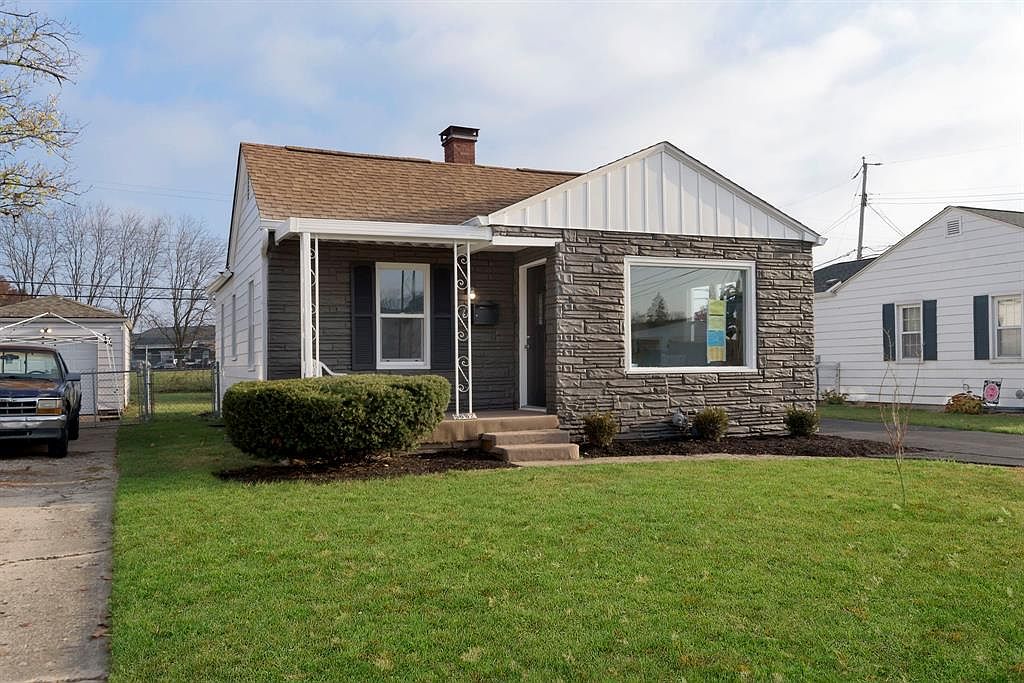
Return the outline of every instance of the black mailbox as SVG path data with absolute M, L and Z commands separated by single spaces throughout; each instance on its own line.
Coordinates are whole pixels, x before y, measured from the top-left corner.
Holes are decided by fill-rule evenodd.
M 499 318 L 499 307 L 498 303 L 484 302 L 472 304 L 472 325 L 490 326 L 497 325 Z

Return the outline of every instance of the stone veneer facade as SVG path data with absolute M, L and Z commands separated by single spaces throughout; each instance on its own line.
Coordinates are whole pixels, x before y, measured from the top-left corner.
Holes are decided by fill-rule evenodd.
M 608 410 L 617 414 L 625 438 L 648 438 L 672 433 L 671 415 L 679 406 L 689 415 L 706 406 L 720 406 L 729 413 L 732 434 L 782 431 L 784 413 L 790 405 L 812 408 L 814 395 L 813 290 L 811 243 L 796 241 L 494 226 L 495 234 L 557 238 L 561 240 L 554 248 L 533 248 L 514 253 L 482 252 L 473 256 L 472 282 L 480 300 L 499 304 L 499 325 L 473 328 L 475 409 L 508 409 L 518 406 L 518 266 L 546 257 L 547 383 L 548 410 L 558 414 L 563 426 L 579 435 L 585 414 Z M 627 374 L 625 370 L 625 311 L 624 256 L 755 261 L 758 371 L 749 373 Z M 451 249 L 326 242 L 321 244 L 321 359 L 335 371 L 348 372 L 351 358 L 351 264 L 372 261 L 451 263 Z M 275 246 L 269 253 L 268 379 L 299 376 L 298 249 L 293 240 Z
M 798 241 L 739 238 L 716 238 L 602 231 L 493 227 L 495 234 L 559 238 L 561 242 L 549 252 L 547 267 L 547 319 L 554 322 L 547 329 L 549 411 L 558 413 L 563 425 L 578 434 L 585 414 L 609 410 L 619 418 L 624 437 L 636 438 L 654 437 L 674 432 L 670 419 L 677 406 L 689 415 L 706 406 L 722 406 L 730 416 L 730 434 L 782 431 L 784 413 L 790 405 L 813 408 L 814 388 L 813 287 L 811 243 Z M 755 261 L 758 371 L 749 373 L 627 374 L 626 369 L 624 256 Z

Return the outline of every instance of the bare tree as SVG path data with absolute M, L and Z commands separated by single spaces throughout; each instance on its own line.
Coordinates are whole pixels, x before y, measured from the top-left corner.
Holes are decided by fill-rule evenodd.
M 108 287 L 117 268 L 117 234 L 115 229 L 113 212 L 108 206 L 98 203 L 88 207 L 66 206 L 60 211 L 58 220 L 60 240 L 57 289 L 69 297 L 96 306 L 105 298 Z
M 146 220 L 139 212 L 123 211 L 118 216 L 115 239 L 116 249 L 116 260 L 113 279 L 116 284 L 108 297 L 118 312 L 125 317 L 133 328 L 142 317 L 149 312 L 149 307 L 165 266 L 164 252 L 166 235 L 168 231 L 166 219 L 161 217 Z
M 916 393 L 921 365 L 917 362 L 912 385 L 909 389 L 909 395 L 905 390 L 895 361 L 888 360 L 882 377 L 879 389 L 879 403 L 881 420 L 893 452 L 900 484 L 902 505 L 906 508 L 906 487 L 903 469 L 907 435 L 910 419 L 910 413 Z M 891 387 L 887 390 L 886 384 L 891 378 Z
M 212 304 L 205 291 L 206 286 L 215 277 L 223 250 L 222 241 L 209 235 L 204 224 L 194 217 L 183 215 L 176 220 L 168 236 L 164 281 L 167 287 L 168 311 L 165 318 L 170 340 L 178 353 L 192 344 L 200 326 L 205 323 L 212 309 Z
M 55 292 L 54 282 L 58 259 L 57 250 L 58 241 L 56 224 L 50 217 L 41 214 L 7 215 L 0 214 L 0 265 L 7 280 L 13 285 L 29 296 L 38 296 L 45 292 Z
M 79 132 L 58 108 L 58 89 L 78 72 L 79 54 L 71 47 L 76 35 L 69 25 L 34 11 L 18 12 L 8 8 L 0 8 L 0 214 L 23 215 L 72 190 L 73 184 L 69 177 L 68 154 Z

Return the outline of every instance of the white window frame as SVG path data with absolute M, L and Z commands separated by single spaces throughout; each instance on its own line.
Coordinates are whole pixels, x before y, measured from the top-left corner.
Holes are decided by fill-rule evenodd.
M 1024 310 L 1021 311 L 1021 326 L 1008 326 L 1000 327 L 998 323 L 998 301 L 1017 298 L 1023 310 L 1024 308 L 1024 292 L 1009 293 L 990 296 L 990 338 L 991 350 L 990 359 L 996 361 L 1019 361 L 1024 359 Z M 999 355 L 998 331 L 1002 329 L 1016 329 L 1021 329 L 1022 341 L 1022 355 Z
M 625 353 L 625 370 L 628 375 L 677 374 L 758 373 L 757 316 L 756 268 L 755 261 L 688 259 L 665 257 L 641 257 L 625 256 L 624 261 L 624 271 L 625 287 L 624 292 L 625 316 L 624 335 Z M 744 330 L 746 334 L 743 366 L 694 366 L 653 368 L 633 366 L 631 355 L 631 266 L 648 266 L 711 269 L 731 269 L 745 271 L 746 283 L 744 313 Z
M 238 357 L 237 348 L 237 298 L 236 294 L 232 294 L 231 301 L 231 353 L 233 361 L 237 361 Z
M 381 370 L 402 369 L 430 369 L 430 319 L 430 264 L 417 263 L 376 262 L 375 267 L 375 328 L 376 350 L 376 367 Z M 414 270 L 421 273 L 423 277 L 424 306 L 422 314 L 396 313 L 381 314 L 380 301 L 381 270 Z M 390 318 L 401 319 L 422 319 L 422 343 L 423 357 L 422 361 L 396 360 L 382 359 L 382 351 L 381 320 Z
M 247 365 L 251 371 L 255 365 L 254 341 L 255 333 L 255 327 L 254 300 L 255 296 L 254 287 L 254 280 L 249 280 L 247 288 Z
M 919 301 L 896 305 L 896 344 L 897 360 L 903 362 L 916 363 L 923 362 L 923 355 L 924 351 L 923 342 L 924 329 L 923 306 L 923 302 Z M 918 334 L 920 341 L 919 345 L 920 355 L 917 357 L 905 357 L 903 354 L 903 340 L 904 334 Z M 904 331 L 903 326 L 903 310 L 918 308 L 920 325 L 920 330 L 916 331 Z

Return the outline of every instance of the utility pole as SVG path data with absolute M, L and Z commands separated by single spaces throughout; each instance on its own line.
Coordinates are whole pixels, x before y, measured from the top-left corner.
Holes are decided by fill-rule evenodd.
M 866 158 L 862 155 L 862 164 L 858 173 L 854 175 L 852 179 L 856 178 L 859 173 L 862 179 L 862 186 L 860 208 L 858 238 L 856 258 L 858 260 L 862 259 L 865 210 L 867 206 L 867 195 L 866 191 L 867 181 L 868 166 L 880 166 L 882 162 L 870 163 L 866 163 Z

